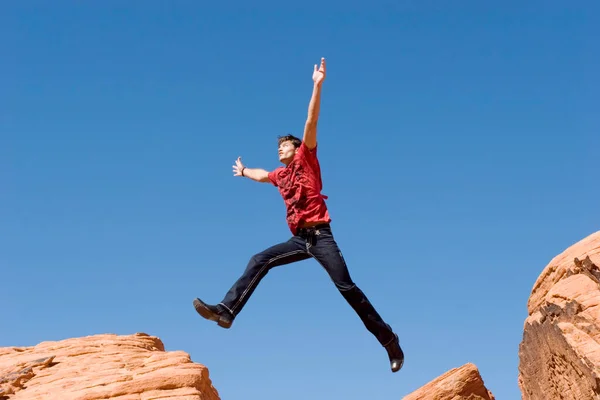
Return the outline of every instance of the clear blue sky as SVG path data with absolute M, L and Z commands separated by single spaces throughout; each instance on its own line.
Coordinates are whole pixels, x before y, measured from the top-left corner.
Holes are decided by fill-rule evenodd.
M 224 5 L 196 2 L 3 2 L 0 8 L 2 88 L 0 92 L 0 236 L 2 322 L 0 346 L 25 345 L 91 334 L 144 332 L 162 337 L 168 350 L 183 350 L 207 367 L 223 399 L 398 399 L 452 368 L 473 361 L 498 399 L 518 399 L 518 352 L 529 293 L 538 274 L 556 253 L 598 229 L 599 70 L 597 2 L 505 2 L 497 6 L 469 0 L 453 6 L 445 2 L 328 3 Z M 289 237 L 283 202 L 274 187 L 233 177 L 231 166 L 239 155 L 249 167 L 277 168 L 276 135 L 290 132 L 301 135 L 312 85 L 312 67 L 323 55 L 329 61 L 319 124 L 319 155 L 335 234 L 355 280 L 399 335 L 407 356 L 404 370 L 392 375 L 385 353 L 313 259 L 276 269 L 266 277 L 229 331 L 201 319 L 192 308 L 193 297 L 219 302 L 254 253 Z

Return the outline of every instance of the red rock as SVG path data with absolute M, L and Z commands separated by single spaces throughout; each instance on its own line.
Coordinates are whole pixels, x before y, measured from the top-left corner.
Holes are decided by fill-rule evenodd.
M 539 309 L 550 289 L 560 280 L 567 277 L 568 274 L 574 272 L 576 268 L 574 261 L 575 258 L 583 259 L 588 255 L 594 264 L 600 265 L 600 231 L 589 236 L 574 244 L 558 255 L 554 257 L 544 269 L 536 281 L 531 292 L 528 304 L 528 312 L 530 316 Z
M 164 399 L 189 400 L 219 400 L 218 392 L 212 385 L 207 367 L 193 362 L 188 354 L 181 351 L 165 351 L 161 339 L 141 333 L 123 336 L 108 334 L 69 339 L 53 342 L 44 342 L 32 347 L 14 347 L 0 348 L 0 400 L 98 400 L 103 399 L 126 400 L 153 400 Z
M 403 400 L 495 400 L 494 396 L 485 386 L 478 369 L 473 363 L 468 363 L 460 367 L 450 370 L 413 392 L 403 398 Z
M 519 348 L 519 375 L 518 382 L 521 389 L 523 400 L 552 399 L 600 399 L 600 267 L 600 231 L 576 243 L 554 258 L 550 262 L 544 269 L 534 284 L 528 304 L 529 315 L 524 324 L 523 338 Z

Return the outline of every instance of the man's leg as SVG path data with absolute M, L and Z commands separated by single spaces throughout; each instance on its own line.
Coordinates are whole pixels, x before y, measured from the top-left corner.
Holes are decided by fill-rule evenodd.
M 309 237 L 307 248 L 309 252 L 324 268 L 342 295 L 358 315 L 367 329 L 374 335 L 383 347 L 387 350 L 393 372 L 397 371 L 402 367 L 404 360 L 404 355 L 399 345 L 398 337 L 387 323 L 385 323 L 361 289 L 353 282 L 342 254 L 334 238 L 330 227 L 315 230 L 312 241 Z
M 251 257 L 245 270 L 238 280 L 234 283 L 221 302 L 215 306 L 206 304 L 198 298 L 194 300 L 194 305 L 198 313 L 205 318 L 211 320 L 215 321 L 221 326 L 225 328 L 229 328 L 235 318 L 242 309 L 260 282 L 271 268 L 310 258 L 303 240 L 298 237 L 292 237 L 289 240 L 270 247 Z

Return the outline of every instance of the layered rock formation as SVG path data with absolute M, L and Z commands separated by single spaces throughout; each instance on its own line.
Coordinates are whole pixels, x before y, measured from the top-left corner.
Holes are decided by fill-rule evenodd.
M 555 399 L 591 400 L 600 398 L 600 231 L 573 245 L 550 261 L 534 284 L 528 304 L 528 317 L 525 322 L 523 338 L 519 348 L 519 384 L 524 400 Z
M 460 367 L 450 370 L 435 379 L 417 390 L 404 397 L 403 400 L 495 400 L 494 396 L 485 386 L 478 369 L 473 363 L 468 363 Z
M 189 400 L 219 400 L 218 391 L 212 386 L 206 366 L 192 362 L 188 354 L 181 351 L 166 352 L 160 339 L 141 333 L 127 336 L 120 336 L 109 334 L 70 339 L 54 342 L 44 342 L 32 347 L 16 347 L 0 348 L 0 400 L 98 400 L 103 399 L 124 400 L 155 400 L 164 399 Z

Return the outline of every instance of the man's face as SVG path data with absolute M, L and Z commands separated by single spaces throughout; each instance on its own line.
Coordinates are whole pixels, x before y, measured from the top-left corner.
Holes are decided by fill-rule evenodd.
M 278 152 L 279 156 L 279 160 L 283 163 L 287 165 L 293 158 L 296 153 L 297 149 L 294 146 L 291 141 L 283 141 L 279 146 Z

